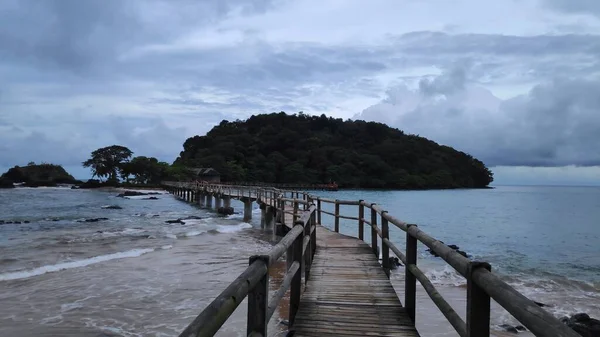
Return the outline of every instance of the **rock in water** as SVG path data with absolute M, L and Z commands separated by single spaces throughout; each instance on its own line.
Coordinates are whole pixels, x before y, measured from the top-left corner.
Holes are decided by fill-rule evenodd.
M 568 326 L 579 334 L 584 337 L 600 337 L 600 320 L 596 319 L 590 318 L 588 314 L 584 313 L 579 313 L 574 315 L 569 318 L 565 318 L 561 319 Z
M 230 215 L 234 214 L 234 210 L 233 207 L 220 207 L 217 209 L 217 213 L 219 214 Z
M 149 193 L 140 192 L 136 191 L 126 191 L 122 193 L 117 195 L 117 197 L 124 197 L 135 196 L 139 196 L 148 195 Z
M 511 325 L 507 324 L 503 324 L 499 325 L 500 328 L 508 332 L 515 333 L 519 333 L 519 330 L 515 327 Z
M 107 218 L 102 217 L 100 218 L 92 218 L 83 220 L 79 220 L 76 222 L 97 222 L 106 220 L 110 220 Z

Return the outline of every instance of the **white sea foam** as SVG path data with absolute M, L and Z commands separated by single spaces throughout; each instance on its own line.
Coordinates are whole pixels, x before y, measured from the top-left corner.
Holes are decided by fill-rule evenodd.
M 433 284 L 440 285 L 458 286 L 462 286 L 466 284 L 466 279 L 456 272 L 450 265 L 445 265 L 441 268 L 436 268 L 425 271 L 427 277 Z
M 218 225 L 216 229 L 219 233 L 233 233 L 238 232 L 245 229 L 252 228 L 252 225 L 244 222 L 237 225 Z
M 205 231 L 207 230 L 197 230 L 195 231 L 191 231 L 184 234 L 185 237 L 191 237 L 200 235 L 207 232 Z
M 104 255 L 94 257 L 77 261 L 65 262 L 52 265 L 48 265 L 28 270 L 19 271 L 0 274 L 0 281 L 4 281 L 22 279 L 28 278 L 54 272 L 81 267 L 112 260 L 117 259 L 133 257 L 137 257 L 155 250 L 151 248 L 145 249 L 135 249 L 127 251 Z

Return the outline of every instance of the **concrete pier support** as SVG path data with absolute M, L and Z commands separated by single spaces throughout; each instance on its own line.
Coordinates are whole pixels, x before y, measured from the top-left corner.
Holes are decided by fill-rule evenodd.
M 227 208 L 231 207 L 231 197 L 227 196 L 223 196 L 223 207 Z
M 203 192 L 199 190 L 197 193 L 197 199 L 196 201 L 199 206 L 204 206 L 205 198 L 205 196 Z
M 265 211 L 264 218 L 265 216 L 265 224 L 266 228 L 273 228 L 274 220 L 274 211 L 273 207 L 270 206 L 266 206 Z
M 212 204 L 213 198 L 212 193 L 207 193 L 206 198 L 206 207 L 211 208 L 212 208 Z
M 267 228 L 266 217 L 266 207 L 261 207 L 261 228 L 263 229 Z
M 243 221 L 245 222 L 249 222 L 252 218 L 252 199 L 248 198 L 242 198 L 241 200 L 244 204 L 244 214 Z

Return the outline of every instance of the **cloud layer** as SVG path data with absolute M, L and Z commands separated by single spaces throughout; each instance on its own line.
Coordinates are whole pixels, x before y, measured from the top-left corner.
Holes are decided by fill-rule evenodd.
M 149 0 L 143 1 L 7 0 L 0 5 L 0 167 L 42 160 L 77 166 L 96 148 L 117 143 L 128 146 L 138 154 L 154 156 L 170 162 L 177 156 L 186 137 L 204 133 L 223 119 L 245 118 L 252 114 L 279 111 L 297 112 L 382 121 L 470 152 L 491 165 L 559 166 L 564 165 L 598 165 L 598 87 L 600 76 L 600 10 L 595 1 L 529 0 L 493 2 L 460 0 L 451 3 L 442 0 L 414 1 L 373 0 L 368 6 L 359 1 L 275 0 Z M 510 22 L 496 21 L 496 17 L 511 17 Z

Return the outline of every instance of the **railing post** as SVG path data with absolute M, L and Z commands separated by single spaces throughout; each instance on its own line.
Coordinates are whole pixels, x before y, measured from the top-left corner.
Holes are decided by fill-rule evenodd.
M 335 215 L 334 230 L 339 233 L 339 221 L 340 205 L 337 199 L 335 201 Z
M 381 215 L 381 221 L 382 237 L 382 265 L 387 276 L 390 277 L 390 272 L 391 268 L 389 258 L 389 246 L 385 243 L 384 239 L 389 239 L 389 231 L 388 220 L 383 216 L 388 211 L 383 211 Z
M 372 206 L 371 211 L 371 244 L 373 252 L 377 258 L 378 259 L 379 258 L 378 241 L 378 236 L 376 228 L 377 226 L 377 213 L 375 209 L 372 207 L 376 205 L 377 204 L 373 203 L 370 205 Z
M 312 247 L 311 256 L 311 263 L 312 265 L 312 260 L 316 251 L 316 247 L 317 243 L 316 238 L 316 231 L 317 233 L 316 226 L 317 226 L 316 219 L 316 214 L 313 212 L 311 215 L 311 222 L 314 226 L 315 224 L 315 230 L 312 232 L 311 237 L 311 244 L 312 242 L 311 249 Z
M 304 233 L 303 235 L 309 239 L 307 247 L 304 255 L 305 269 L 305 274 L 304 281 L 305 286 L 308 280 L 310 268 L 312 262 L 311 260 L 312 254 L 311 256 L 312 249 L 311 245 L 313 244 L 310 240 L 311 236 L 311 232 L 310 234 L 312 223 L 311 225 L 310 217 L 306 224 L 301 224 L 304 225 Z
M 299 212 L 299 204 L 297 200 L 298 199 L 294 200 L 293 209 L 293 223 L 295 224 L 297 220 L 299 217 L 298 210 Z
M 269 294 L 268 296 L 269 284 L 269 275 L 268 271 L 263 276 L 255 287 L 249 291 L 248 296 L 247 325 L 247 335 L 254 333 L 258 333 L 263 336 L 267 336 L 267 328 L 268 322 L 267 317 Z M 259 260 L 264 262 L 266 266 L 269 266 L 269 255 L 263 256 L 251 256 L 249 260 L 250 265 L 256 261 Z
M 319 225 L 322 225 L 321 218 L 322 215 L 321 210 L 321 202 L 320 198 L 317 198 L 317 221 Z
M 472 275 L 475 270 L 479 268 L 484 268 L 491 272 L 491 267 L 489 263 L 484 262 L 472 261 L 469 265 L 467 277 L 467 306 L 466 313 L 467 337 L 483 336 L 489 336 L 490 330 L 490 298 L 488 294 L 472 280 Z
M 363 222 L 364 216 L 364 206 L 363 204 L 364 200 L 359 200 L 359 213 L 358 232 L 358 237 L 360 240 L 364 240 L 364 220 Z
M 296 314 L 299 308 L 300 302 L 301 293 L 302 285 L 301 281 L 302 277 L 302 273 L 303 247 L 303 235 L 298 235 L 298 236 L 291 247 L 293 252 L 292 256 L 293 258 L 292 262 L 298 262 L 300 267 L 297 272 L 292 279 L 290 293 L 289 316 L 289 325 L 293 326 L 295 319 Z
M 409 267 L 411 264 L 416 266 L 417 262 L 417 239 L 414 237 L 407 231 L 406 236 L 406 254 L 405 277 L 405 307 L 408 315 L 414 323 L 415 322 L 416 292 L 416 277 L 410 272 Z M 417 226 L 413 224 L 407 225 L 409 230 L 413 226 Z

